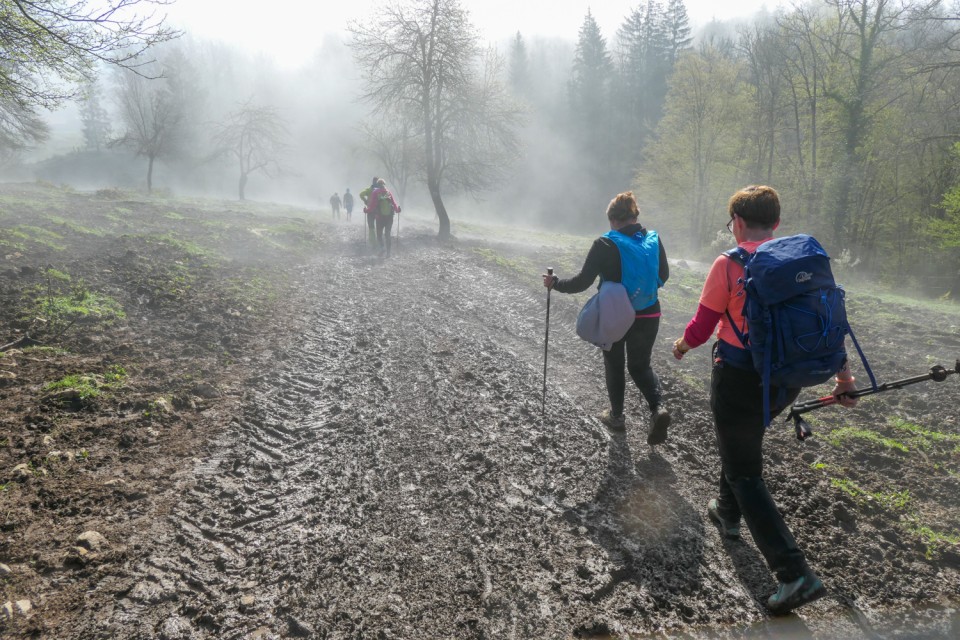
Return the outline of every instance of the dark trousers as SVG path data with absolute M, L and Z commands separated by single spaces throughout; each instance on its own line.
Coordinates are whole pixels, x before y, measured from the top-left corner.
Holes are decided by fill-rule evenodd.
M 761 377 L 756 371 L 738 368 L 715 358 L 711 383 L 711 407 L 714 414 L 717 439 L 722 468 L 719 484 L 718 503 L 720 514 L 725 520 L 736 522 L 743 518 L 756 544 L 779 581 L 788 582 L 800 577 L 808 568 L 805 558 L 772 498 L 762 477 L 762 445 L 764 436 Z M 784 405 L 776 406 L 778 390 L 774 387 L 771 391 L 771 417 L 776 415 L 797 398 L 800 389 L 787 389 Z
M 391 248 L 391 233 L 393 221 L 393 215 L 376 215 L 376 230 L 377 242 L 382 250 L 385 242 L 386 254 L 389 255 Z
M 375 221 L 377 216 L 376 213 L 366 213 L 367 220 L 368 232 L 368 242 L 372 248 L 376 241 L 375 225 Z
M 623 414 L 626 381 L 624 369 L 626 359 L 626 369 L 646 400 L 651 410 L 656 410 L 661 402 L 661 388 L 659 379 L 651 366 L 651 354 L 658 332 L 660 317 L 637 318 L 623 339 L 613 344 L 610 350 L 603 352 L 606 384 L 613 416 Z

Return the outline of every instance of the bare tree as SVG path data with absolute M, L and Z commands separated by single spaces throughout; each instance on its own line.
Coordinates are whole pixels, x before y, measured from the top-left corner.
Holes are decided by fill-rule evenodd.
M 146 182 L 148 192 L 152 192 L 154 166 L 157 159 L 174 155 L 183 139 L 180 127 L 185 114 L 164 80 L 154 81 L 125 69 L 120 75 L 117 100 L 124 132 L 111 144 L 132 149 L 136 155 L 146 157 L 148 161 Z
M 214 142 L 220 151 L 231 155 L 236 159 L 239 169 L 238 196 L 240 200 L 245 200 L 245 190 L 250 175 L 257 172 L 263 172 L 268 178 L 283 172 L 280 160 L 288 147 L 285 141 L 289 133 L 284 122 L 276 108 L 269 106 L 257 106 L 248 101 L 227 117 L 226 121 L 219 125 L 214 135 Z
M 164 26 L 162 17 L 157 18 L 154 13 L 157 7 L 168 4 L 169 0 L 0 0 L 0 122 L 6 123 L 6 140 L 0 140 L 0 144 L 29 143 L 36 140 L 38 109 L 53 108 L 78 94 L 78 81 L 92 78 L 97 62 L 133 69 L 140 68 L 144 51 L 154 44 L 176 37 L 178 33 Z M 11 134 L 19 134 L 15 141 Z
M 417 134 L 416 119 L 399 114 L 395 117 L 388 117 L 364 123 L 361 127 L 367 142 L 367 149 L 384 167 L 387 179 L 395 187 L 394 191 L 400 203 L 405 202 L 405 195 L 411 178 L 422 170 L 422 152 L 420 152 L 422 141 Z
M 399 105 L 401 114 L 413 114 L 422 146 L 424 177 L 439 220 L 439 236 L 449 237 L 451 223 L 440 192 L 445 183 L 472 192 L 487 187 L 501 175 L 517 145 L 514 130 L 521 112 L 508 100 L 501 81 L 502 61 L 496 56 L 483 56 L 478 43 L 478 37 L 460 0 L 406 0 L 382 9 L 376 20 L 354 23 L 349 28 L 355 39 L 350 44 L 368 82 L 363 98 L 373 106 L 375 114 L 386 118 Z

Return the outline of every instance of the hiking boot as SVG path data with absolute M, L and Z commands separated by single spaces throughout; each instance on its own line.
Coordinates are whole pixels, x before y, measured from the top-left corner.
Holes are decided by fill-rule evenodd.
M 662 407 L 659 407 L 651 413 L 651 425 L 647 440 L 649 445 L 658 445 L 664 443 L 667 437 L 667 430 L 671 422 L 671 415 L 668 410 Z
M 784 614 L 806 604 L 814 601 L 822 597 L 827 593 L 822 581 L 809 569 L 804 575 L 791 582 L 781 582 L 776 593 L 771 596 L 767 602 L 768 609 L 774 614 Z
M 598 419 L 611 431 L 616 431 L 620 432 L 625 430 L 625 417 L 623 414 L 619 415 L 614 415 L 609 409 L 602 412 Z
M 713 522 L 719 526 L 724 536 L 730 539 L 740 539 L 740 527 L 739 522 L 734 522 L 726 520 L 720 515 L 718 501 L 717 499 L 711 499 L 708 503 L 707 511 L 710 518 Z

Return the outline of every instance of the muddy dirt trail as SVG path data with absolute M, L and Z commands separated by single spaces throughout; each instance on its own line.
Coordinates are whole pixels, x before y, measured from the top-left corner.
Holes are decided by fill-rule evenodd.
M 646 445 L 647 415 L 635 389 L 629 389 L 627 433 L 610 435 L 594 417 L 605 403 L 600 353 L 573 335 L 574 299 L 553 296 L 546 415 L 541 415 L 545 295 L 536 281 L 480 259 L 468 244 L 437 246 L 431 231 L 406 228 L 400 255 L 385 261 L 364 255 L 356 228 L 340 227 L 339 250 L 302 269 L 304 303 L 312 311 L 304 331 L 270 367 L 249 378 L 241 407 L 215 442 L 175 479 L 179 491 L 147 530 L 127 542 L 124 562 L 105 566 L 63 638 L 425 638 L 712 637 L 957 637 L 960 627 L 952 604 L 960 588 L 955 555 L 927 557 L 917 544 L 884 533 L 892 516 L 882 510 L 865 511 L 810 467 L 823 445 L 799 446 L 789 428 L 770 433 L 768 479 L 777 500 L 832 595 L 784 620 L 771 620 L 761 604 L 776 587 L 752 541 L 725 542 L 706 517 L 704 507 L 714 490 L 718 466 L 706 397 L 707 355 L 678 369 L 666 347 L 689 316 L 692 302 L 666 315 L 654 356 L 675 421 L 665 446 Z M 933 400 L 956 404 L 957 391 Z

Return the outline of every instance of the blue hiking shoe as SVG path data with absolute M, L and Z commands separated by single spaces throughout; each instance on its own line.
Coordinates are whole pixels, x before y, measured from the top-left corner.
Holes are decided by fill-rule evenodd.
M 720 515 L 718 503 L 717 499 L 711 499 L 708 503 L 707 509 L 710 519 L 719 526 L 724 536 L 730 539 L 740 539 L 740 527 L 739 522 L 732 522 L 725 519 Z
M 827 593 L 822 581 L 811 571 L 793 581 L 780 583 L 777 592 L 770 597 L 767 602 L 768 609 L 775 615 L 782 615 L 822 597 Z

